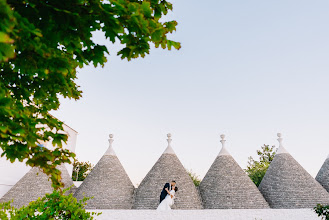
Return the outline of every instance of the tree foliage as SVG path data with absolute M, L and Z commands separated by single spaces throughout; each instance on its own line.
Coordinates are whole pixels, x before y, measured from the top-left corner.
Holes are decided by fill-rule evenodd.
M 50 194 L 46 194 L 43 198 L 39 198 L 35 201 L 30 202 L 30 204 L 17 209 L 11 206 L 9 202 L 4 203 L 0 204 L 0 219 L 5 220 L 28 220 L 32 219 L 39 220 L 51 219 L 90 220 L 95 218 L 92 216 L 97 216 L 102 213 L 87 212 L 84 207 L 88 198 L 85 198 L 79 201 L 71 194 L 67 196 L 64 193 L 69 189 L 62 191 L 54 191 Z
M 57 110 L 60 105 L 59 98 L 63 97 L 77 100 L 81 97 L 82 93 L 75 81 L 77 77 L 76 69 L 90 64 L 103 66 L 107 59 L 108 49 L 103 45 L 97 44 L 92 38 L 92 33 L 96 31 L 102 31 L 108 40 L 113 43 L 117 42 L 124 47 L 116 54 L 123 59 L 130 60 L 134 58 L 143 57 L 149 53 L 151 43 L 164 49 L 180 48 L 180 43 L 168 39 L 167 35 L 176 30 L 177 21 L 160 21 L 172 8 L 172 4 L 164 0 L 115 0 L 111 1 L 97 0 L 51 0 L 47 1 L 33 0 L 0 0 L 0 141 L 0 145 L 3 151 L 1 155 L 13 162 L 26 160 L 27 165 L 40 167 L 44 173 L 50 175 L 54 187 L 57 188 L 64 185 L 60 181 L 60 171 L 56 169 L 57 165 L 66 162 L 71 164 L 71 158 L 76 156 L 71 152 L 62 148 L 62 144 L 67 140 L 67 135 L 63 132 L 63 123 L 49 114 L 50 110 Z M 48 149 L 39 146 L 41 142 L 51 141 L 56 149 Z
M 314 209 L 315 213 L 320 217 L 321 217 L 321 219 L 329 220 L 329 205 L 324 205 L 318 204 Z
M 198 187 L 200 185 L 201 181 L 200 177 L 195 173 L 191 170 L 186 170 L 188 174 L 191 178 L 195 186 Z
M 261 147 L 261 150 L 257 150 L 257 155 L 259 156 L 259 160 L 254 160 L 251 156 L 248 158 L 248 162 L 247 169 L 245 169 L 245 171 L 251 179 L 256 185 L 258 187 L 262 180 L 268 168 L 276 153 L 276 151 L 275 146 L 269 147 L 271 146 L 263 144 L 265 145 Z
M 73 164 L 72 180 L 75 181 L 83 181 L 88 175 L 91 171 L 93 169 L 94 165 L 93 165 L 89 162 L 80 162 L 77 160 L 75 160 Z

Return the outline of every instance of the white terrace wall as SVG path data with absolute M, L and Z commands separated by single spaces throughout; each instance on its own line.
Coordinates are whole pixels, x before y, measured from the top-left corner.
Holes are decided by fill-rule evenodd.
M 173 210 L 168 212 L 152 210 L 87 210 L 90 211 L 101 212 L 103 213 L 95 218 L 98 220 L 109 220 L 107 219 L 116 220 L 176 220 L 242 220 L 321 220 L 311 209 L 234 209 L 222 210 L 217 209 L 215 210 Z

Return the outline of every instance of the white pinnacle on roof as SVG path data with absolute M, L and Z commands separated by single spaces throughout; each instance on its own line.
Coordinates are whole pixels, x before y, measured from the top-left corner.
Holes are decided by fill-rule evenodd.
M 277 139 L 279 143 L 279 147 L 276 154 L 288 153 L 288 151 L 283 147 L 282 143 L 283 137 L 282 139 L 282 134 L 281 133 L 277 133 L 278 139 Z
M 168 139 L 166 140 L 168 141 L 168 145 L 164 152 L 162 153 L 165 154 L 175 154 L 174 150 L 172 149 L 171 144 L 172 138 L 171 140 L 171 135 L 169 132 L 167 135 Z
M 116 156 L 115 151 L 113 149 L 112 144 L 114 140 L 113 138 L 114 136 L 115 135 L 111 134 L 109 136 L 110 139 L 108 140 L 109 142 L 109 147 L 105 153 L 104 155 L 109 155 Z
M 220 141 L 222 145 L 222 148 L 218 155 L 218 156 L 225 155 L 230 155 L 230 154 L 227 150 L 225 146 L 226 139 L 225 141 L 224 138 L 225 140 L 225 136 L 226 135 L 222 134 L 219 136 L 221 137 L 221 141 Z

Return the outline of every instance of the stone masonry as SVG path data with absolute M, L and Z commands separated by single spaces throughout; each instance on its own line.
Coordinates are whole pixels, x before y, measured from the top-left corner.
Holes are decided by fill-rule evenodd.
M 83 198 L 84 196 L 89 197 L 95 197 L 87 201 L 86 208 L 93 209 L 131 209 L 133 204 L 134 187 L 130 179 L 126 173 L 117 156 L 111 155 L 104 155 L 89 174 L 83 182 L 76 192 L 74 196 L 79 200 Z
M 198 192 L 194 184 L 183 166 L 176 155 L 172 154 L 164 153 L 159 159 L 146 176 L 141 183 L 136 191 L 136 195 L 134 205 L 134 209 L 156 209 L 159 204 L 160 194 L 165 183 L 175 180 L 177 184 L 178 190 L 176 194 L 175 203 L 172 208 L 175 209 L 201 209 L 202 207 L 201 200 Z
M 84 196 L 93 198 L 87 201 L 86 209 L 103 209 L 114 213 L 129 209 L 140 209 L 127 212 L 134 219 L 139 219 L 132 213 L 150 213 L 159 206 L 160 194 L 165 183 L 175 180 L 179 189 L 176 195 L 175 202 L 172 208 L 176 209 L 172 213 L 182 213 L 188 210 L 199 213 L 197 209 L 249 209 L 248 213 L 276 213 L 260 209 L 295 209 L 292 214 L 296 212 L 296 219 L 311 219 L 300 214 L 298 210 L 309 210 L 320 203 L 325 205 L 329 204 L 329 158 L 326 159 L 315 180 L 282 146 L 282 140 L 280 132 L 278 138 L 280 145 L 276 155 L 270 165 L 258 189 L 225 148 L 225 135 L 221 135 L 222 149 L 202 181 L 198 190 L 173 150 L 170 145 L 172 136 L 168 133 L 168 147 L 148 173 L 136 190 L 112 148 L 113 134 L 109 138 L 110 145 L 108 149 L 78 189 L 73 186 L 67 194 L 72 193 L 80 201 Z M 51 193 L 53 189 L 47 175 L 37 168 L 32 168 L 0 199 L 0 203 L 13 200 L 13 206 L 19 208 L 38 198 L 43 196 L 47 193 Z M 64 165 L 60 165 L 58 169 L 62 172 L 62 180 L 66 188 L 74 184 Z M 217 219 L 218 215 L 212 215 L 219 210 L 203 210 L 206 215 L 196 214 L 190 219 L 210 218 Z M 273 214 L 268 214 L 269 219 L 284 219 L 277 216 L 272 217 Z M 177 218 L 183 219 L 185 215 L 178 214 Z M 165 215 L 169 220 L 173 217 Z M 236 210 L 242 213 L 247 212 Z M 288 217 L 285 219 L 295 219 Z
M 305 170 L 303 168 L 289 153 L 280 153 L 275 156 L 268 169 L 259 187 L 259 189 L 269 204 L 271 208 L 282 209 L 312 208 L 316 206 L 318 203 L 325 204 L 329 204 L 329 195 L 327 191 Z
M 48 180 L 48 176 L 42 172 L 39 168 L 31 168 L 31 170 L 22 177 L 0 200 L 0 203 L 9 201 L 13 200 L 12 206 L 19 208 L 25 205 L 28 205 L 28 203 L 42 197 L 47 193 L 52 193 L 53 191 L 50 180 Z M 62 173 L 62 180 L 64 184 L 64 188 L 72 186 L 71 190 L 66 193 L 73 193 L 76 189 L 70 176 L 67 170 L 63 164 L 57 167 Z
M 328 157 L 325 161 L 318 173 L 316 177 L 316 179 L 329 193 L 329 155 Z
M 256 186 L 236 162 L 231 155 L 219 155 L 217 157 L 202 181 L 200 185 L 200 191 L 203 201 L 204 209 L 264 209 L 269 208 L 269 206 L 262 195 L 259 191 Z

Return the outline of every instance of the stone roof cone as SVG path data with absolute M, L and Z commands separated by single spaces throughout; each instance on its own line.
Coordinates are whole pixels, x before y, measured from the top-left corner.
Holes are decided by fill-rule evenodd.
M 109 145 L 108 149 L 80 186 L 76 192 L 74 196 L 80 201 L 84 196 L 89 197 L 95 197 L 87 201 L 86 208 L 91 209 L 131 209 L 133 204 L 133 196 L 135 188 L 115 153 L 112 146 L 113 140 L 113 136 L 114 135 L 110 134 Z
M 295 159 L 288 153 L 282 145 L 282 138 L 280 133 L 278 133 L 279 148 L 264 177 L 259 187 L 259 189 L 262 193 L 269 204 L 271 208 L 286 209 L 311 208 L 315 207 L 318 203 L 325 204 L 329 204 L 329 194 Z
M 44 196 L 47 193 L 52 193 L 54 189 L 52 188 L 50 179 L 48 181 L 48 176 L 44 173 L 37 167 L 33 167 L 0 199 L 0 203 L 9 201 L 13 200 L 12 205 L 17 208 L 27 205 L 32 201 Z M 70 176 L 64 164 L 62 164 L 57 167 L 61 172 L 62 181 L 64 184 L 64 188 L 72 186 L 72 187 L 68 193 L 73 193 L 76 189 Z
M 329 193 L 329 154 L 327 158 L 328 159 L 326 159 L 318 173 L 316 177 L 316 179 Z
M 200 191 L 203 201 L 204 209 L 260 209 L 269 208 L 269 206 L 262 195 L 259 191 L 256 186 L 228 152 L 225 146 L 225 135 L 221 135 L 222 149 L 205 176 L 200 185 Z
M 188 174 L 173 150 L 171 146 L 171 134 L 167 135 L 168 146 L 161 156 L 152 168 L 148 173 L 139 186 L 136 192 L 134 206 L 135 209 L 156 209 L 159 204 L 160 194 L 165 184 L 174 180 L 176 181 L 176 185 L 179 189 L 176 194 L 175 202 L 172 208 L 175 209 L 202 209 L 201 199 L 197 190 L 192 180 Z

